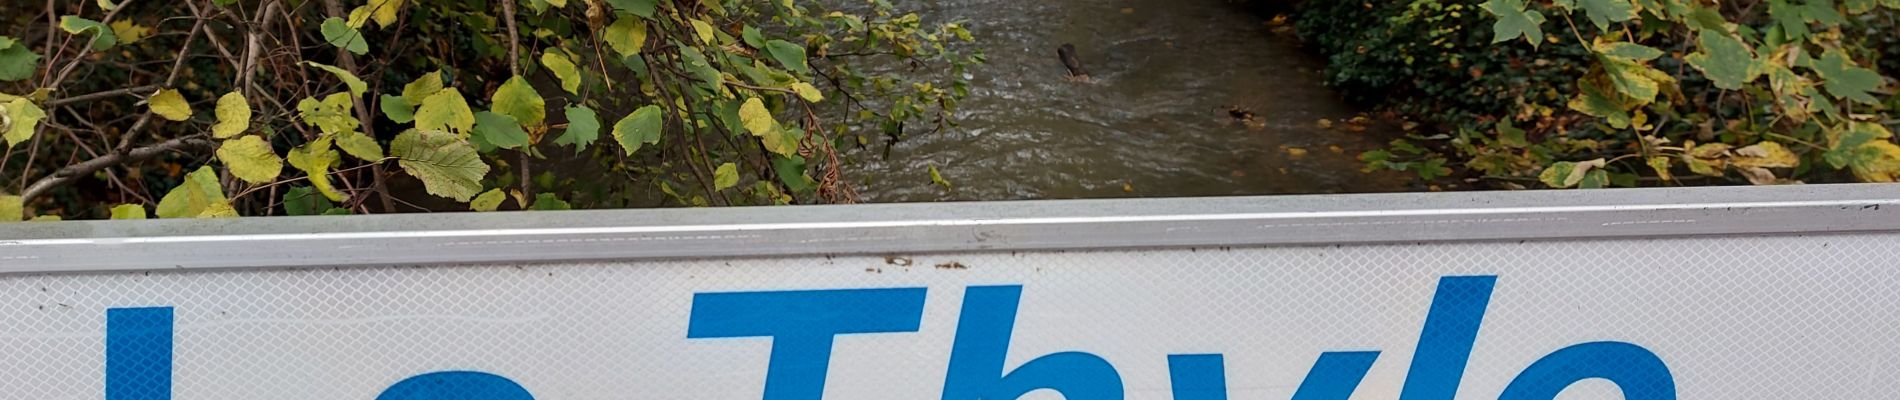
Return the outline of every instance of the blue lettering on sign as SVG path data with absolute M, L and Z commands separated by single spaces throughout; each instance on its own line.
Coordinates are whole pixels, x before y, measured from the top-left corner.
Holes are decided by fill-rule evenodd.
M 700 293 L 694 296 L 687 333 L 688 339 L 771 338 L 763 400 L 821 400 L 836 338 L 841 335 L 917 332 L 923 315 L 926 288 L 900 288 L 754 292 Z M 1023 291 L 1022 286 L 979 286 L 966 289 L 942 393 L 942 400 L 1014 400 L 1032 391 L 1051 390 L 1070 400 L 1123 400 L 1122 376 L 1107 359 L 1087 352 L 1071 351 L 1042 355 L 1012 370 L 1003 370 Z M 1433 296 L 1400 395 L 1400 400 L 1451 400 L 1455 398 L 1497 280 L 1495 276 L 1442 277 Z M 1628 400 L 1675 400 L 1674 376 L 1660 357 L 1637 345 L 1619 342 L 1590 342 L 1564 347 L 1534 362 L 1508 383 L 1498 400 L 1550 400 L 1576 382 L 1599 378 L 1614 383 Z M 172 307 L 107 309 L 105 400 L 171 400 L 174 313 Z M 439 371 L 406 378 L 386 388 L 376 400 L 534 400 L 529 391 L 505 376 L 475 371 Z M 1378 351 L 1331 351 L 1321 353 L 1293 394 L 1292 400 L 1348 400 L 1382 353 Z M 1222 354 L 1179 354 L 1166 356 L 1174 400 L 1228 400 L 1227 380 Z

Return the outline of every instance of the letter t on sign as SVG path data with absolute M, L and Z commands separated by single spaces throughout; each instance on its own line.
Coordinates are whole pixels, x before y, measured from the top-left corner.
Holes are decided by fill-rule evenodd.
M 688 329 L 689 339 L 714 338 L 771 337 L 772 341 L 763 400 L 821 400 L 835 336 L 844 334 L 914 332 L 920 328 L 926 288 L 897 289 L 826 290 L 806 291 L 708 293 L 695 294 Z

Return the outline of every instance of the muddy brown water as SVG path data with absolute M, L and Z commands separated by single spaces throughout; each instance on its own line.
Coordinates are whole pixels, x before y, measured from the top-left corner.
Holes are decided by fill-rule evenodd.
M 1397 128 L 1372 123 L 1365 132 L 1353 132 L 1341 124 L 1325 130 L 1317 120 L 1345 121 L 1362 113 L 1320 83 L 1324 61 L 1300 48 L 1297 38 L 1274 30 L 1262 16 L 1226 0 L 923 0 L 899 2 L 901 7 L 937 21 L 966 20 L 990 62 L 972 71 L 972 91 L 956 115 L 961 125 L 942 132 L 908 136 L 883 157 L 880 145 L 852 151 L 848 173 L 866 202 L 1206 196 L 1406 191 L 1409 181 L 1398 173 L 1363 173 L 1356 156 L 1398 136 Z M 1055 50 L 1064 43 L 1074 43 L 1094 83 L 1070 82 Z M 1238 122 L 1228 114 L 1232 105 L 1256 112 L 1256 124 Z M 927 170 L 936 166 L 952 188 L 933 184 Z

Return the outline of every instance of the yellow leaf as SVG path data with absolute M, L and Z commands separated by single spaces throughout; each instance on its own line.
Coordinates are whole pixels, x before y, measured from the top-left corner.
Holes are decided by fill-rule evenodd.
M 18 222 L 24 219 L 24 210 L 22 198 L 18 196 L 6 195 L 0 195 L 0 222 Z
M 550 50 L 543 53 L 540 59 L 543 65 L 547 67 L 561 82 L 562 89 L 573 94 L 578 94 L 578 89 L 583 82 L 577 66 L 566 55 L 559 51 Z
M 471 209 L 477 212 L 492 212 L 498 210 L 502 203 L 508 200 L 506 194 L 500 189 L 492 189 L 475 197 L 470 203 Z
M 232 92 L 224 95 L 218 100 L 215 111 L 218 121 L 213 127 L 213 137 L 220 139 L 225 139 L 239 135 L 249 128 L 252 111 L 243 95 L 237 92 Z
M 605 39 L 613 49 L 623 57 L 639 53 L 647 38 L 648 32 L 647 25 L 640 18 L 630 16 L 621 18 L 605 29 Z
M 118 220 L 125 219 L 131 219 L 135 220 L 142 219 L 147 219 L 148 215 L 145 208 L 139 204 L 124 204 L 110 208 L 111 215 L 110 219 Z
M 700 20 L 692 20 L 691 23 L 702 43 L 709 44 L 716 44 L 716 38 L 713 27 L 707 22 Z
M 139 25 L 129 20 L 121 20 L 108 24 L 121 44 L 129 45 L 140 41 L 149 36 L 151 28 Z
M 371 17 L 379 26 L 386 27 L 397 22 L 398 13 L 405 0 L 371 0 L 366 6 L 371 8 Z
M 1799 156 L 1782 145 L 1775 142 L 1763 142 L 1754 145 L 1734 150 L 1731 160 L 1732 165 L 1739 168 L 1794 168 L 1800 164 Z
M 225 141 L 216 152 L 217 157 L 224 163 L 231 175 L 248 182 L 256 184 L 268 183 L 276 179 L 281 172 L 283 161 L 273 151 L 269 143 L 258 136 L 251 135 Z
M 744 127 L 752 134 L 756 136 L 763 136 L 776 133 L 777 123 L 770 112 L 765 108 L 761 100 L 757 98 L 749 98 L 742 105 L 739 111 L 739 116 Z
M 791 89 L 794 91 L 802 98 L 808 102 L 816 103 L 821 102 L 824 98 L 821 92 L 811 84 L 802 82 L 792 84 Z
M 193 113 L 189 104 L 179 92 L 173 89 L 162 89 L 147 100 L 151 111 L 166 119 L 174 121 L 184 121 L 189 119 Z
M 301 147 L 291 150 L 287 158 L 289 163 L 296 168 L 303 171 L 308 175 L 313 187 L 332 201 L 343 201 L 345 197 L 335 189 L 328 175 L 330 167 L 340 161 L 340 157 L 332 145 L 333 136 L 326 135 Z
M 4 128 L 0 133 L 10 148 L 32 138 L 40 121 L 46 116 L 45 112 L 30 100 L 25 98 L 16 98 L 7 103 L 0 105 L 0 128 Z

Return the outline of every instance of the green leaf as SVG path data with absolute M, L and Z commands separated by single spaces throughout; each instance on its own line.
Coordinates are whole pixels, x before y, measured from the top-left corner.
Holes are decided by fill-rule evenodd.
M 559 145 L 570 145 L 575 147 L 577 153 L 581 152 L 598 139 L 600 124 L 596 112 L 584 106 L 565 107 L 565 112 L 568 122 L 568 126 L 565 132 L 553 142 Z
M 657 0 L 606 0 L 613 8 L 647 18 L 653 18 L 657 4 Z
M 418 130 L 427 131 L 441 131 L 445 130 L 458 133 L 467 134 L 475 122 L 474 113 L 458 90 L 448 88 L 431 95 L 422 102 L 415 115 L 415 125 Z
M 530 138 L 515 118 L 507 115 L 484 111 L 475 114 L 476 123 L 474 128 L 472 140 L 479 140 L 498 148 L 510 149 L 523 147 L 529 144 Z
M 954 189 L 952 183 L 945 179 L 938 169 L 933 165 L 929 165 L 927 169 L 929 177 L 933 183 L 941 186 L 947 190 L 950 189 Z
M 333 136 L 326 135 L 290 151 L 286 160 L 294 167 L 306 173 L 309 180 L 316 189 L 331 201 L 344 201 L 344 195 L 335 189 L 330 179 L 329 174 L 330 169 L 342 159 L 333 147 Z
M 787 126 L 776 130 L 772 133 L 761 136 L 761 144 L 769 151 L 784 156 L 790 156 L 796 154 L 800 140 L 806 136 L 806 131 L 797 127 Z
M 250 121 L 252 117 L 252 110 L 244 96 L 237 92 L 230 92 L 221 97 L 217 102 L 215 111 L 218 121 L 212 128 L 214 138 L 225 139 L 236 136 L 249 129 Z
M 360 97 L 367 91 L 368 87 L 365 82 L 352 73 L 343 69 L 334 66 L 313 62 L 305 61 L 303 63 L 329 72 L 339 78 L 346 85 L 352 97 Z
M 1553 188 L 1568 188 L 1577 186 L 1585 181 L 1592 169 L 1604 167 L 1608 163 L 1603 158 L 1585 162 L 1557 162 L 1545 168 L 1539 176 L 1540 181 Z M 1603 179 L 1606 185 L 1608 176 L 1604 174 Z
M 147 100 L 151 111 L 168 120 L 175 121 L 186 121 L 194 114 L 189 104 L 179 92 L 173 89 L 162 89 Z
M 60 20 L 59 27 L 68 34 L 78 35 L 89 33 L 93 34 L 89 44 L 93 51 L 103 51 L 117 45 L 118 39 L 109 26 L 100 22 L 74 16 L 63 16 Z
M 795 155 L 789 156 L 775 156 L 771 158 L 774 170 L 779 177 L 781 182 L 790 190 L 796 193 L 806 193 L 816 189 L 816 182 L 808 176 L 805 158 Z
M 344 131 L 336 134 L 336 146 L 346 153 L 361 160 L 372 162 L 380 162 L 384 157 L 382 147 L 376 140 L 366 134 L 354 131 Z
M 368 49 L 367 41 L 357 29 L 349 25 L 344 19 L 331 17 L 325 20 L 320 26 L 320 30 L 327 43 L 346 50 L 357 55 L 363 55 L 367 53 Z
M 638 151 L 644 144 L 657 144 L 660 139 L 663 126 L 662 117 L 663 111 L 659 106 L 649 105 L 638 109 L 633 113 L 617 122 L 614 126 L 612 133 L 616 140 L 623 148 L 627 155 L 631 155 Z
M 1730 34 L 1704 30 L 1699 35 L 1699 52 L 1686 56 L 1685 60 L 1705 75 L 1719 88 L 1731 90 L 1739 90 L 1760 77 L 1764 69 L 1744 43 Z
M 1541 24 L 1546 21 L 1545 16 L 1534 10 L 1527 10 L 1523 0 L 1490 0 L 1479 6 L 1499 19 L 1493 25 L 1494 38 L 1492 43 L 1502 43 L 1521 37 L 1525 38 L 1527 42 L 1536 47 L 1544 41 L 1544 36 L 1541 30 Z
M 23 200 L 20 196 L 6 195 L 0 195 L 0 223 L 11 222 L 20 222 L 25 218 L 24 213 Z
M 293 216 L 300 216 L 324 214 L 328 210 L 335 208 L 334 204 L 327 198 L 309 187 L 298 186 L 288 189 L 284 195 L 282 200 L 286 215 Z
M 808 102 L 816 103 L 821 102 L 824 98 L 822 93 L 814 86 L 808 83 L 802 82 L 792 84 L 790 88 L 802 98 Z
M 560 199 L 552 193 L 541 193 L 536 196 L 533 206 L 530 209 L 537 211 L 556 211 L 569 210 L 572 208 L 570 204 Z
M 160 218 L 193 218 L 218 216 L 230 208 L 219 184 L 217 171 L 207 166 L 188 174 L 183 182 L 165 195 L 157 206 L 156 213 Z
M 510 116 L 522 126 L 532 126 L 540 124 L 545 118 L 545 99 L 519 75 L 511 78 L 499 87 L 491 98 L 492 107 L 491 111 Z
M 1582 9 L 1588 12 L 1590 20 L 1601 30 L 1608 30 L 1610 23 L 1628 21 L 1637 17 L 1636 9 L 1629 0 L 1576 0 Z
M 402 93 L 402 97 L 409 105 L 420 105 L 429 97 L 436 94 L 444 89 L 444 83 L 440 72 L 432 72 L 426 74 L 411 82 L 405 85 Z
M 648 35 L 648 28 L 645 22 L 637 18 L 625 17 L 619 19 L 605 29 L 603 36 L 614 51 L 624 57 L 640 53 L 642 47 L 645 43 Z
M 1651 103 L 1661 91 L 1662 83 L 1673 83 L 1674 79 L 1665 73 L 1643 64 L 1631 60 L 1614 57 L 1602 57 L 1601 59 L 1605 74 L 1620 93 L 1635 101 L 1635 105 L 1643 105 Z
M 148 218 L 148 214 L 143 205 L 137 204 L 121 204 L 110 209 L 110 219 L 117 220 L 142 220 Z
M 583 81 L 576 65 L 565 55 L 558 51 L 550 50 L 543 53 L 540 60 L 543 65 L 561 81 L 561 85 L 564 90 L 572 94 L 578 94 L 578 90 Z
M 739 180 L 739 176 L 736 164 L 728 162 L 717 167 L 714 176 L 715 190 L 724 190 L 736 186 Z
M 0 82 L 25 80 L 31 78 L 39 68 L 42 56 L 33 52 L 23 43 L 19 43 L 10 37 L 0 36 Z
M 1830 50 L 1812 66 L 1813 70 L 1825 80 L 1824 87 L 1828 93 L 1838 99 L 1851 100 L 1865 104 L 1879 104 L 1879 100 L 1873 97 L 1870 92 L 1881 88 L 1885 83 L 1884 78 L 1872 70 L 1860 67 L 1838 50 Z
M 766 42 L 760 30 L 750 25 L 746 25 L 742 30 L 742 40 L 749 46 L 755 48 L 763 48 Z
M 477 196 L 470 202 L 471 210 L 478 212 L 492 212 L 498 210 L 501 205 L 507 200 L 506 194 L 500 189 L 492 189 Z
M 40 122 L 46 115 L 44 111 L 28 99 L 24 98 L 16 98 L 0 107 L 0 115 L 4 115 L 7 119 L 0 126 L 5 128 L 3 137 L 10 149 L 15 146 L 32 138 Z
M 1526 136 L 1526 131 L 1513 126 L 1510 119 L 1507 118 L 1500 121 L 1497 126 L 1499 144 L 1511 148 L 1521 148 L 1528 147 L 1529 143 Z
M 382 95 L 379 102 L 379 106 L 386 117 L 399 124 L 406 124 L 414 121 L 414 114 L 416 106 L 408 101 L 405 97 L 386 95 Z
M 810 70 L 807 63 L 806 51 L 804 47 L 784 40 L 771 40 L 767 42 L 766 49 L 772 56 L 777 61 L 788 70 L 802 74 L 808 74 Z
M 1608 56 L 1637 61 L 1647 61 L 1655 59 L 1664 54 L 1661 50 L 1635 43 L 1616 41 L 1598 42 L 1594 47 L 1595 51 Z
M 224 141 L 215 154 L 221 160 L 232 175 L 242 180 L 256 184 L 262 184 L 274 181 L 280 174 L 283 162 L 273 151 L 269 143 L 256 135 L 248 135 L 236 139 Z
M 463 202 L 467 201 L 481 190 L 480 180 L 489 172 L 489 166 L 482 162 L 473 145 L 453 134 L 436 131 L 417 131 L 411 130 L 398 135 L 391 144 L 390 151 L 399 161 L 405 172 L 421 180 L 429 193 Z

